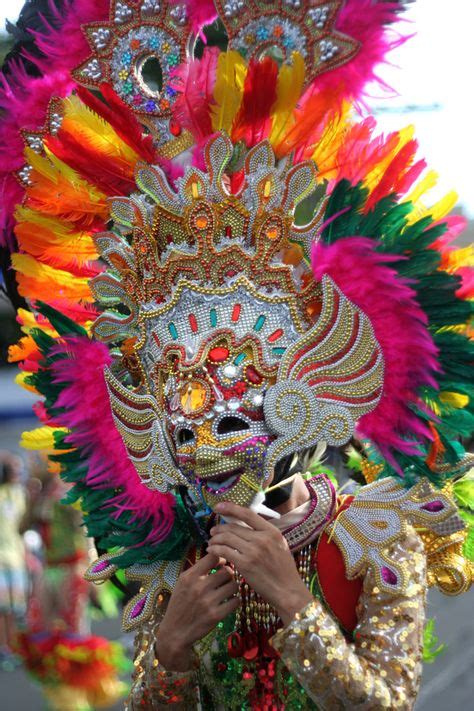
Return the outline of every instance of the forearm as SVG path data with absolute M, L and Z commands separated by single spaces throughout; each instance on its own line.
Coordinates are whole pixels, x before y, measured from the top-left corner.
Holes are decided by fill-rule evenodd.
M 319 601 L 314 601 L 305 607 L 290 624 L 276 635 L 272 643 L 286 665 L 319 708 L 326 711 L 334 709 L 356 709 L 371 711 L 386 708 L 412 709 L 417 694 L 421 671 L 421 652 L 424 616 L 424 564 L 417 537 L 412 538 L 402 550 L 399 543 L 393 553 L 411 569 L 412 575 L 406 595 L 398 599 L 380 594 L 370 573 L 366 577 L 359 606 L 359 623 L 355 631 L 355 643 L 348 643 L 330 613 L 326 611 Z

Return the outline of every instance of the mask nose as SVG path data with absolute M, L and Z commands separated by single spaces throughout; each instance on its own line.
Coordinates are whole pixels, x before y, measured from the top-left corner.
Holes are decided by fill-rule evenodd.
M 220 450 L 216 448 L 205 445 L 203 446 L 198 446 L 196 453 L 196 464 L 199 468 L 203 468 L 211 465 L 216 462 L 221 454 Z

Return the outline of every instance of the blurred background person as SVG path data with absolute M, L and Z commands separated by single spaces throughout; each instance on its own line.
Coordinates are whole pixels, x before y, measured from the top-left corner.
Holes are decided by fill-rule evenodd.
M 25 549 L 22 536 L 20 532 L 20 525 L 26 510 L 26 495 L 20 482 L 21 466 L 21 459 L 3 450 L 0 454 L 0 665 L 5 671 L 15 667 L 15 658 L 13 652 L 18 625 L 24 618 L 26 609 L 27 589 L 27 577 L 25 563 Z

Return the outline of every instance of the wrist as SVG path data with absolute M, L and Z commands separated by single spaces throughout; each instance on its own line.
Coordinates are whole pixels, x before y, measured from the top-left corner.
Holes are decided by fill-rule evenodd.
M 314 597 L 304 584 L 301 589 L 286 591 L 284 597 L 276 607 L 279 615 L 285 627 L 296 617 L 294 616 L 310 603 L 314 601 Z
M 155 653 L 155 657 L 159 664 L 166 670 L 172 672 L 184 672 L 191 671 L 194 666 L 194 655 L 192 646 L 183 641 L 178 641 L 168 640 L 163 643 L 163 638 L 158 637 L 155 642 L 154 649 Z

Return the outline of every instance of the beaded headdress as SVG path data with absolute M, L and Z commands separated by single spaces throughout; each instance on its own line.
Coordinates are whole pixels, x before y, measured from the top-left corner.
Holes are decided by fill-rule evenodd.
M 380 584 L 394 590 L 404 576 L 391 569 L 367 533 L 375 509 L 385 542 L 409 521 L 419 523 L 437 571 L 432 580 L 442 585 L 448 569 L 462 590 L 470 584 L 471 565 L 461 554 L 468 534 L 454 510 L 466 504 L 464 475 L 471 463 L 458 441 L 472 430 L 469 279 L 462 255 L 450 245 L 460 228 L 460 218 L 448 216 L 449 198 L 427 208 L 423 201 L 432 181 L 409 129 L 378 137 L 373 117 L 358 118 L 353 110 L 376 65 L 401 38 L 390 31 L 402 4 L 368 0 L 249 2 L 80 1 L 66 6 L 61 16 L 36 35 L 30 58 L 37 74 L 27 79 L 11 70 L 1 100 L 8 110 L 0 129 L 2 143 L 9 146 L 4 172 L 4 242 L 10 245 L 19 294 L 27 300 L 17 313 L 25 335 L 9 355 L 21 364 L 20 382 L 45 398 L 35 408 L 43 426 L 23 436 L 25 446 L 49 449 L 51 462 L 73 486 L 69 498 L 80 500 L 88 529 L 103 556 L 90 568 L 91 579 L 105 579 L 121 567 L 146 590 L 126 608 L 129 628 L 145 618 L 158 591 L 172 588 L 189 547 L 217 501 L 228 498 L 249 506 L 267 487 L 281 462 L 322 443 L 337 448 L 352 440 L 360 452 L 355 465 L 370 485 L 341 517 L 333 536 L 344 552 L 349 577 L 369 565 L 377 567 Z M 428 481 L 445 491 L 431 492 Z

